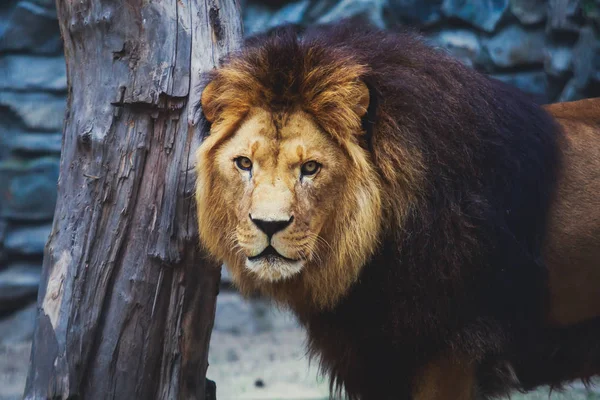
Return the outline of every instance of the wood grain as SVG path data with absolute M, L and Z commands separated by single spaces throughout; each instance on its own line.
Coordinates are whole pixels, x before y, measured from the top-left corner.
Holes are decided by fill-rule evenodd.
M 196 108 L 200 97 L 199 75 L 217 64 L 219 58 L 239 45 L 242 31 L 238 1 L 179 0 L 143 2 L 138 0 L 66 0 L 57 2 L 59 21 L 64 42 L 69 88 L 58 187 L 58 198 L 52 232 L 45 250 L 42 283 L 38 297 L 39 310 L 25 395 L 25 399 L 204 399 L 208 346 L 212 327 L 220 268 L 203 260 L 199 250 L 193 196 L 193 154 L 203 135 Z

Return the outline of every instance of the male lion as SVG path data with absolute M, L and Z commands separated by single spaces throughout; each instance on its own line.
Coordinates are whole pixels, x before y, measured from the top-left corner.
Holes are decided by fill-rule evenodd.
M 545 384 L 556 386 L 575 378 L 587 379 L 600 372 L 600 149 L 600 102 L 592 101 L 548 107 L 556 120 L 518 91 L 469 69 L 410 34 L 387 32 L 344 24 L 309 29 L 300 36 L 290 28 L 254 39 L 210 75 L 200 103 L 211 130 L 197 153 L 197 206 L 201 242 L 211 255 L 229 266 L 234 282 L 244 294 L 258 291 L 291 308 L 308 331 L 309 347 L 331 379 L 332 390 L 345 392 L 350 399 L 483 399 Z

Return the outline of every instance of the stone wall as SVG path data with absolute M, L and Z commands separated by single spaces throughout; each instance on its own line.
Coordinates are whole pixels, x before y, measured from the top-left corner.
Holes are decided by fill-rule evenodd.
M 416 29 L 431 39 L 431 43 L 445 48 L 470 66 L 517 86 L 530 93 L 540 102 L 564 101 L 596 96 L 600 95 L 600 59 L 598 55 L 598 23 L 600 19 L 600 0 L 481 0 L 475 1 L 453 0 L 307 0 L 288 2 L 245 0 L 244 8 L 246 33 L 250 34 L 272 28 L 284 21 L 305 26 L 316 23 L 325 23 L 357 15 L 361 15 L 380 27 L 391 29 L 407 25 Z
M 43 248 L 50 230 L 55 204 L 61 142 L 61 137 L 66 95 L 66 83 L 65 68 L 61 42 L 53 0 L 31 0 L 25 1 L 3 0 L 0 6 L 0 99 L 0 315 L 5 314 L 35 299 L 39 277 Z
M 540 102 L 563 101 L 600 95 L 600 59 L 598 55 L 598 23 L 600 19 L 600 0 L 350 0 L 302 0 L 296 1 L 258 0 L 242 0 L 246 35 L 270 29 L 284 22 L 305 25 L 330 22 L 349 17 L 362 16 L 378 26 L 392 29 L 408 25 L 424 33 L 434 46 L 442 46 L 469 65 L 519 87 L 535 96 Z M 56 199 L 56 185 L 66 91 L 65 68 L 53 0 L 3 0 L 0 4 L 0 136 L 0 316 L 33 301 L 37 287 L 44 243 L 49 233 Z

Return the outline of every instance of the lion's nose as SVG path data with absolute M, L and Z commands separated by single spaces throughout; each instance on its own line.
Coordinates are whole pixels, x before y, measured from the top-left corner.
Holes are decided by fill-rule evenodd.
M 265 220 L 252 218 L 252 215 L 249 215 L 250 218 L 255 225 L 270 238 L 276 233 L 283 230 L 287 227 L 292 223 L 294 218 L 293 216 L 286 220 Z

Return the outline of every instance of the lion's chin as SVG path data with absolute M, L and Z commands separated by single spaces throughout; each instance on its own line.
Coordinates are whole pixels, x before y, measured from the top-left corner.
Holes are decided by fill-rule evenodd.
M 299 260 L 298 261 L 288 260 L 275 256 L 269 256 L 254 260 L 246 259 L 246 268 L 256 275 L 257 275 L 259 279 L 270 282 L 275 282 L 287 279 L 299 273 L 302 269 L 304 265 L 303 261 Z

